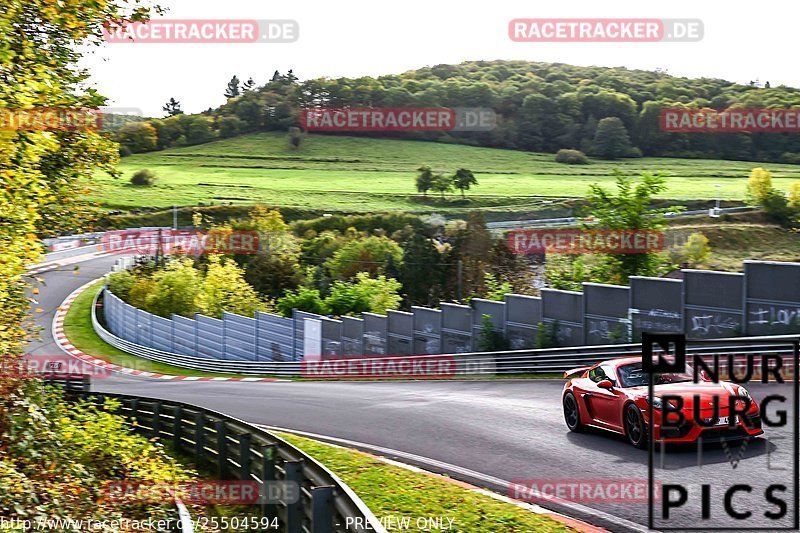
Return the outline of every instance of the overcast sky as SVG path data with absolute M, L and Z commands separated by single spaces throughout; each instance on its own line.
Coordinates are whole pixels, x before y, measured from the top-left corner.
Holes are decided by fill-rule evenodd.
M 300 37 L 295 43 L 209 44 L 106 44 L 85 60 L 95 86 L 110 99 L 109 106 L 139 108 L 149 116 L 162 116 L 161 105 L 172 96 L 182 102 L 184 111 L 197 112 L 224 103 L 223 90 L 234 73 L 244 80 L 251 76 L 261 85 L 278 69 L 283 73 L 290 68 L 302 79 L 324 76 L 330 77 L 390 74 L 441 63 L 457 63 L 468 60 L 515 59 L 648 69 L 665 68 L 671 75 L 717 77 L 745 83 L 756 79 L 800 87 L 800 73 L 793 55 L 797 51 L 796 14 L 800 14 L 800 5 L 793 2 L 738 2 L 717 2 L 678 0 L 655 2 L 607 0 L 542 2 L 534 0 L 455 1 L 451 0 L 404 0 L 396 2 L 357 0 L 296 0 L 288 2 L 257 0 L 161 0 L 160 5 L 170 8 L 163 18 L 200 19 L 293 19 L 299 23 Z M 516 43 L 508 38 L 508 23 L 513 18 L 673 18 L 702 19 L 705 37 L 698 43 Z

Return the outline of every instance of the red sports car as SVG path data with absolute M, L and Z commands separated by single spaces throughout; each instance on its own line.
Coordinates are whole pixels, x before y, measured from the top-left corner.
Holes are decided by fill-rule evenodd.
M 653 423 L 653 440 L 668 443 L 692 443 L 701 437 L 706 441 L 746 439 L 763 433 L 759 408 L 756 402 L 743 386 L 727 382 L 702 381 L 694 384 L 691 369 L 684 373 L 654 374 Z M 601 362 L 593 366 L 578 368 L 565 372 L 566 382 L 562 397 L 565 420 L 570 431 L 579 431 L 588 426 L 604 429 L 625 435 L 633 447 L 646 448 L 648 440 L 649 410 L 648 391 L 649 377 L 642 367 L 641 357 L 631 357 Z M 679 401 L 671 401 L 670 408 L 679 409 L 685 418 L 681 424 L 667 424 L 662 428 L 662 395 L 682 397 L 683 405 L 675 405 Z M 698 410 L 702 423 L 695 420 L 694 396 L 700 399 Z M 719 407 L 715 421 L 713 405 L 716 400 Z M 678 421 L 677 414 L 669 414 L 669 421 Z M 744 416 L 737 415 L 736 410 L 745 412 Z

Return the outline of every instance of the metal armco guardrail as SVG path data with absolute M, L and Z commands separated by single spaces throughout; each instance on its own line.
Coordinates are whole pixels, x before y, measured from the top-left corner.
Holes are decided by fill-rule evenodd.
M 262 516 L 278 520 L 279 530 L 291 533 L 338 533 L 385 532 L 384 527 L 359 497 L 331 471 L 289 443 L 266 431 L 240 420 L 218 412 L 185 403 L 107 393 L 93 393 L 81 395 L 97 404 L 103 404 L 106 398 L 114 398 L 121 403 L 120 414 L 137 422 L 136 430 L 149 436 L 172 442 L 176 448 L 193 456 L 198 463 L 216 470 L 219 480 L 255 481 L 265 495 L 276 481 L 299 489 L 299 498 L 292 498 L 284 490 L 259 504 L 258 511 Z
M 90 392 L 91 384 L 90 376 L 81 374 L 54 374 L 44 374 L 42 380 L 45 385 L 53 385 L 61 387 L 66 393 L 71 394 L 83 395 Z
M 512 229 L 543 228 L 569 226 L 575 226 L 581 224 L 592 224 L 592 220 L 576 217 L 563 217 L 561 218 L 514 220 L 491 222 L 487 223 L 487 227 L 492 231 L 496 233 Z M 693 210 L 665 214 L 665 218 L 677 218 L 700 215 L 704 215 L 709 213 L 709 209 Z M 721 208 L 716 212 L 721 214 L 754 211 L 756 208 L 744 206 L 743 207 Z
M 571 347 L 495 352 L 483 352 L 450 354 L 455 364 L 455 377 L 490 375 L 506 375 L 510 377 L 521 374 L 559 373 L 576 367 L 585 366 L 609 359 L 641 354 L 641 343 L 594 346 Z M 119 338 L 107 331 L 99 322 L 93 311 L 92 320 L 95 331 L 104 341 L 121 350 L 146 359 L 176 366 L 211 372 L 233 373 L 248 375 L 270 375 L 286 377 L 300 376 L 302 371 L 301 362 L 258 362 L 215 360 L 201 357 L 194 357 L 154 350 Z M 788 345 L 798 340 L 798 335 L 784 335 L 696 341 L 690 342 L 690 351 L 698 351 L 702 353 L 774 353 L 781 350 L 775 346 L 775 341 L 786 341 Z M 359 357 L 359 361 L 369 361 L 371 357 Z M 431 355 L 430 358 L 441 358 L 443 355 Z

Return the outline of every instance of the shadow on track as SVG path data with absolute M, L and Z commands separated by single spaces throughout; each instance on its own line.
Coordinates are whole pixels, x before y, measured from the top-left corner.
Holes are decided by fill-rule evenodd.
M 709 464 L 729 463 L 747 460 L 773 453 L 779 448 L 774 442 L 762 437 L 722 443 L 718 441 L 704 441 L 700 453 L 697 444 L 672 445 L 664 446 L 663 453 L 660 445 L 656 446 L 654 459 L 656 467 L 663 464 L 666 468 L 676 470 Z M 567 433 L 566 438 L 572 444 L 586 449 L 617 456 L 619 462 L 630 463 L 638 463 L 644 466 L 648 464 L 648 451 L 633 448 L 624 436 L 614 433 L 587 427 L 584 433 Z

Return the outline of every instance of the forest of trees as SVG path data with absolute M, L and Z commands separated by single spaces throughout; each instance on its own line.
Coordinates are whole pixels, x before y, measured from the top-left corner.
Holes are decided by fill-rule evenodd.
M 226 105 L 201 113 L 202 121 L 179 115 L 151 121 L 155 132 L 147 131 L 145 142 L 133 131 L 124 132 L 120 140 L 132 152 L 206 142 L 214 138 L 261 131 L 286 131 L 299 125 L 300 110 L 305 107 L 488 107 L 497 113 L 497 128 L 487 132 L 417 132 L 384 134 L 393 137 L 441 141 L 542 152 L 555 152 L 561 149 L 576 149 L 600 157 L 661 156 L 769 161 L 795 163 L 800 160 L 800 135 L 788 133 L 664 133 L 659 126 L 660 109 L 679 106 L 721 109 L 732 107 L 790 107 L 800 105 L 800 89 L 753 82 L 746 85 L 710 78 L 691 79 L 671 76 L 663 72 L 518 61 L 476 61 L 453 65 L 436 65 L 396 75 L 353 78 L 299 80 L 291 70 L 284 75 L 276 71 L 264 86 L 254 87 L 251 79 L 238 90 L 229 83 L 220 89 L 228 98 Z M 145 127 L 145 123 L 126 126 L 130 131 Z M 138 140 L 129 143 L 126 135 Z

